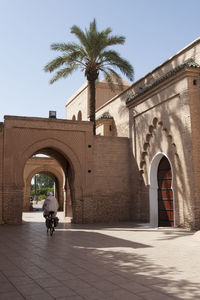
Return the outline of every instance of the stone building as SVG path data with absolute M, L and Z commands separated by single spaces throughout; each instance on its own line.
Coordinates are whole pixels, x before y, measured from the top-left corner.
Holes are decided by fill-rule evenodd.
M 124 221 L 149 222 L 154 226 L 178 226 L 200 229 L 200 156 L 200 137 L 199 133 L 200 123 L 199 113 L 200 108 L 200 40 L 199 38 L 132 85 L 124 81 L 124 91 L 117 88 L 114 93 L 110 91 L 106 83 L 102 81 L 97 83 L 97 103 L 96 107 L 97 131 L 97 136 L 92 135 L 92 125 L 88 120 L 88 88 L 86 84 L 73 96 L 67 101 L 66 108 L 67 120 L 6 116 L 0 128 L 0 223 L 20 223 L 22 218 L 22 211 L 27 199 L 30 177 L 36 172 L 46 172 L 57 178 L 57 186 L 62 196 L 61 202 L 67 215 L 67 200 L 69 193 L 72 206 L 73 223 L 84 223 Z M 37 168 L 33 158 L 37 154 L 44 154 L 56 161 L 57 166 L 40 162 Z
M 115 95 L 109 100 L 102 98 L 101 105 L 98 105 L 96 113 L 97 123 L 97 134 L 110 136 L 129 137 L 132 156 L 131 176 L 127 178 L 133 186 L 131 197 L 131 220 L 149 222 L 155 226 L 178 226 L 199 228 L 200 224 L 200 156 L 200 137 L 199 133 L 200 123 L 199 113 L 200 107 L 200 40 L 199 38 L 119 94 Z M 77 94 L 66 105 L 66 112 L 67 118 L 82 112 L 77 104 Z M 88 108 L 86 98 L 80 96 L 83 92 L 79 91 L 79 102 L 85 107 L 84 120 L 89 119 L 85 112 Z M 86 92 L 86 85 L 83 90 Z

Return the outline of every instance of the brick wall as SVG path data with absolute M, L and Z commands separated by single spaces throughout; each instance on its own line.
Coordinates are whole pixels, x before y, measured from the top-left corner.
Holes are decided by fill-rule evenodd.
M 193 167 L 194 185 L 194 189 L 193 187 L 194 193 L 193 199 L 194 215 L 194 222 L 195 226 L 194 227 L 199 229 L 200 227 L 200 130 L 200 115 L 199 117 L 200 109 L 200 71 L 198 70 L 188 70 L 188 77 L 189 99 L 190 108 L 191 122 L 191 128 L 192 150 Z
M 130 207 L 132 201 L 131 197 L 130 178 L 130 168 L 131 154 L 129 146 L 129 140 L 126 138 L 101 137 L 95 136 L 94 163 L 94 184 L 95 188 L 94 193 L 94 198 L 96 209 L 96 222 L 102 222 L 125 221 L 130 220 L 131 216 Z

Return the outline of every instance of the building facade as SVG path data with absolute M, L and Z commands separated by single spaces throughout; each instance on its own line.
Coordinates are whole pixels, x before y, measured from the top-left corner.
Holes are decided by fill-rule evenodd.
M 131 219 L 137 221 L 146 221 L 155 226 L 177 226 L 195 228 L 200 228 L 200 136 L 199 132 L 200 124 L 199 111 L 200 107 L 200 40 L 199 38 L 172 57 L 122 92 L 114 96 L 107 101 L 101 101 L 101 106 L 97 107 L 96 115 L 97 123 L 97 134 L 109 136 L 129 137 L 131 151 L 130 164 L 132 160 L 130 182 L 133 186 L 131 198 Z M 70 108 L 66 105 L 67 116 L 70 118 L 77 112 L 76 95 L 70 103 Z M 88 109 L 86 101 L 79 98 L 80 102 Z M 87 120 L 88 115 L 84 115 Z

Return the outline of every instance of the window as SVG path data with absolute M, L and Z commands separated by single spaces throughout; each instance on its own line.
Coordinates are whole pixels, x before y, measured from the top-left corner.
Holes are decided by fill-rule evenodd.
M 81 121 L 82 119 L 82 112 L 80 110 L 78 113 L 77 120 Z

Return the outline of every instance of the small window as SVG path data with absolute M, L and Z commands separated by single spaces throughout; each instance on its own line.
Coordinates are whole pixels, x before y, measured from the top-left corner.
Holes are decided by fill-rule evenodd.
M 73 114 L 72 120 L 76 120 L 75 114 L 74 116 Z
M 197 85 L 197 80 L 195 80 L 197 79 L 193 80 L 193 85 Z
M 81 121 L 82 119 L 82 112 L 80 110 L 78 113 L 77 120 Z

